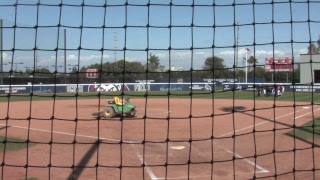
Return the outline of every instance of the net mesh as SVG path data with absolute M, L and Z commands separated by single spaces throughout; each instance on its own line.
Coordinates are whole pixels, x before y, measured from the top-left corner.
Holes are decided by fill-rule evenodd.
M 300 66 L 317 70 L 319 55 L 319 1 L 305 0 L 276 0 L 255 1 L 239 0 L 217 1 L 213 0 L 121 1 L 117 0 L 83 1 L 62 0 L 14 1 L 0 1 L 0 16 L 2 20 L 1 69 L 1 151 L 1 179 L 208 179 L 320 179 L 319 146 L 319 123 L 316 79 L 320 79 L 317 71 L 300 72 Z M 256 79 L 263 78 L 275 89 L 280 81 L 288 87 L 296 85 L 302 76 L 308 79 L 300 86 L 307 85 L 311 91 L 302 95 L 295 91 L 282 93 L 285 101 L 278 100 L 276 93 L 262 101 L 256 95 L 256 90 L 238 91 L 236 83 L 249 81 L 255 87 L 262 83 Z M 117 95 L 122 101 L 129 96 L 131 102 L 137 105 L 136 117 L 125 117 L 103 118 L 110 113 L 103 111 L 106 103 L 112 100 Z M 292 72 L 264 72 L 264 57 L 276 58 L 285 56 L 294 57 Z M 197 79 L 220 79 L 233 79 L 229 89 L 221 89 L 211 81 L 198 83 Z M 161 79 L 158 92 L 150 90 L 154 79 Z M 91 75 L 96 78 L 87 78 L 86 68 L 99 70 Z M 28 82 L 30 88 L 28 92 L 20 93 Z M 90 116 L 93 111 L 103 112 L 96 117 Z M 128 91 L 131 82 L 133 88 L 144 92 Z M 306 61 L 297 61 L 304 53 Z M 95 91 L 83 94 L 91 88 Z M 118 84 L 110 87 L 105 83 Z M 203 87 L 207 91 L 197 91 Z

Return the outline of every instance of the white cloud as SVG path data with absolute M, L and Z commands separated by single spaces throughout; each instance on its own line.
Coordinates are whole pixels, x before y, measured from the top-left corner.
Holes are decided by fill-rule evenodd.
M 171 65 L 177 68 L 182 66 L 185 70 L 189 70 L 191 67 L 191 51 L 188 50 L 184 51 L 171 51 L 170 57 Z M 292 56 L 292 50 L 288 49 L 287 51 L 279 50 L 267 50 L 259 49 L 255 51 L 255 57 L 257 58 L 260 65 L 264 65 L 264 59 L 267 57 L 273 57 L 271 56 L 279 57 Z M 205 59 L 212 56 L 212 49 L 207 50 L 197 50 L 193 52 L 193 60 L 192 65 L 194 69 L 202 69 Z M 224 64 L 228 67 L 232 67 L 234 63 L 235 59 L 234 55 L 235 51 L 232 49 L 229 50 L 221 51 L 216 50 L 214 55 L 224 59 Z M 90 55 L 84 55 L 80 57 L 80 67 L 86 66 L 97 63 L 101 63 L 101 55 L 94 54 Z M 34 67 L 34 61 L 33 56 L 15 56 L 14 62 L 24 62 L 24 65 L 18 65 L 19 70 L 24 70 L 24 67 Z M 49 66 L 49 69 L 53 71 L 56 58 L 56 56 L 47 56 L 43 55 L 43 56 L 38 57 L 38 66 Z M 165 66 L 169 66 L 169 51 L 160 51 L 158 52 L 153 52 L 160 60 L 160 64 Z M 130 54 L 130 56 L 125 57 L 126 61 L 138 61 L 142 63 L 142 64 L 146 63 L 146 57 L 140 57 L 139 54 Z M 69 54 L 67 57 L 67 64 L 78 65 L 78 54 Z M 308 49 L 302 48 L 304 49 L 294 49 L 293 54 L 296 62 L 299 61 L 300 55 L 306 53 Z M 245 48 L 239 48 L 239 60 L 238 62 L 241 67 L 243 62 L 243 57 L 245 57 Z M 108 62 L 113 62 L 113 56 L 108 54 L 104 54 L 103 59 L 103 63 Z M 57 56 L 57 64 L 60 66 L 64 66 L 64 56 Z M 9 53 L 3 52 L 4 63 L 11 61 L 11 57 Z M 7 70 L 11 68 L 11 66 L 4 66 L 4 70 Z M 251 54 L 248 54 L 248 57 L 254 54 L 252 47 L 251 49 Z M 58 71 L 62 71 L 61 67 L 59 67 Z
M 38 59 L 37 66 L 39 66 L 47 68 L 52 71 L 54 71 L 54 66 L 56 63 L 57 59 L 58 71 L 62 71 L 62 67 L 64 66 L 64 56 L 59 56 L 57 57 L 53 55 L 54 56 L 38 56 Z M 24 71 L 25 67 L 32 68 L 34 67 L 34 60 L 33 56 L 16 56 L 14 60 L 14 61 L 19 62 L 23 62 L 22 66 L 20 64 L 16 67 L 20 70 Z M 87 66 L 93 64 L 102 62 L 101 61 L 101 55 L 89 55 L 85 56 L 81 56 L 80 59 L 80 68 L 84 66 Z M 69 54 L 66 59 L 68 64 L 74 65 L 78 65 L 78 56 L 73 54 Z M 8 62 L 9 61 L 11 61 L 11 59 L 7 53 L 3 53 L 4 60 Z M 110 57 L 110 55 L 105 54 L 103 57 L 103 62 L 107 62 Z M 11 69 L 11 65 L 10 68 L 8 65 L 3 67 L 5 71 L 9 71 Z M 68 68 L 72 66 L 67 67 Z
M 158 53 L 154 55 L 160 58 L 158 59 L 166 58 L 167 56 L 167 54 L 163 53 Z
M 301 54 L 307 54 L 308 53 L 308 49 L 298 49 L 300 50 L 295 50 L 294 53 L 295 56 L 299 56 Z
M 273 51 L 274 50 L 256 50 L 254 55 L 253 49 L 251 47 L 251 53 L 247 57 L 255 55 L 260 65 L 264 64 L 264 59 L 268 57 L 281 57 L 292 56 L 292 52 L 289 48 L 287 51 L 277 49 Z M 172 64 L 176 67 L 182 67 L 187 70 L 190 68 L 191 55 L 191 51 L 173 51 L 171 54 L 171 60 Z M 193 68 L 196 69 L 202 68 L 204 63 L 205 59 L 212 56 L 212 50 L 202 50 L 194 52 L 193 57 Z M 235 55 L 234 57 L 235 51 L 233 50 L 224 50 L 226 51 L 215 52 L 215 56 L 217 56 L 224 59 L 224 64 L 228 67 L 232 67 L 235 61 Z M 168 52 L 164 53 L 158 53 L 154 54 L 160 59 L 160 64 L 167 66 L 169 65 L 168 60 L 169 62 Z M 239 59 L 238 63 L 242 66 L 243 59 L 246 55 L 246 51 L 245 48 L 239 48 L 238 55 L 238 59 Z M 308 52 L 306 49 L 295 49 L 293 55 L 295 59 L 299 59 L 301 54 Z
M 192 54 L 191 51 L 172 51 L 169 59 L 169 54 L 168 52 L 164 53 L 155 53 L 155 56 L 159 57 L 160 61 L 160 64 L 167 67 L 168 65 L 169 67 L 169 60 L 171 60 L 171 66 L 178 67 L 176 68 L 181 67 L 186 70 L 189 70 L 191 67 L 191 58 Z M 206 58 L 212 55 L 211 54 L 211 53 L 203 51 L 197 51 L 193 53 L 193 68 L 196 69 L 202 68 L 203 65 Z
M 2 52 L 2 57 L 4 61 L 10 60 L 9 59 L 10 57 L 9 56 L 6 52 Z
M 76 60 L 77 58 L 76 57 L 78 56 L 72 55 L 68 55 L 66 59 L 69 60 Z
M 131 62 L 137 61 L 139 59 L 135 57 L 126 57 L 125 60 Z
M 229 50 L 227 51 L 223 51 L 218 53 L 218 57 L 219 55 L 224 56 L 228 56 L 233 57 L 235 53 L 235 51 L 231 51 Z M 240 50 L 239 53 L 240 55 Z
M 255 55 L 255 57 L 258 61 L 259 64 L 264 64 L 264 59 L 268 57 L 272 57 L 274 56 L 275 58 L 280 57 L 292 56 L 290 51 L 276 50 L 272 51 L 271 49 L 270 51 L 264 50 L 256 50 L 255 53 L 251 47 L 251 53 L 247 55 L 247 57 L 249 57 Z M 217 54 L 217 56 L 223 58 L 224 60 L 225 65 L 228 67 L 232 67 L 234 63 L 235 59 L 234 55 L 235 51 L 231 50 L 226 50 L 228 51 L 222 51 Z M 240 48 L 238 54 L 238 62 L 242 67 L 243 58 L 245 58 L 246 57 L 246 52 L 245 48 Z M 295 56 L 297 55 L 299 56 L 300 54 L 300 50 L 299 49 L 299 53 L 293 55 Z

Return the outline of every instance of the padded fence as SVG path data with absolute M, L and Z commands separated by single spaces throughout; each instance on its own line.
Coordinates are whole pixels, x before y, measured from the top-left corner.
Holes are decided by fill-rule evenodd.
M 320 2 L 316 0 L 143 0 L 101 0 L 97 1 L 45 0 L 1 0 L 0 5 L 1 33 L 1 77 L 0 98 L 0 145 L 1 179 L 179 179 L 320 179 L 319 142 L 319 100 L 317 84 L 320 78 L 320 38 Z M 128 97 L 138 111 L 135 117 L 125 117 L 128 112 L 112 118 L 103 117 L 111 114 L 103 109 L 109 102 L 113 108 L 118 108 L 111 102 L 114 95 L 123 100 Z M 279 96 L 259 97 L 257 88 L 264 83 L 274 88 L 279 84 L 285 84 L 286 91 Z M 281 71 L 281 65 L 272 61 L 267 72 L 264 65 L 266 59 L 290 57 L 294 60 L 286 65 L 286 71 Z M 230 82 L 221 81 L 218 87 L 213 79 L 226 79 Z M 96 117 L 90 114 L 98 111 L 102 114 Z M 206 82 L 193 81 L 196 79 L 211 80 Z M 127 83 L 139 80 L 143 83 Z M 114 112 L 126 110 L 122 107 Z

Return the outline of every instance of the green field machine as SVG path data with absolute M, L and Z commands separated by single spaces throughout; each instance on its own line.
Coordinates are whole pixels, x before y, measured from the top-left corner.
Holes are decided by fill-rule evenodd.
M 113 101 L 108 101 L 108 102 L 102 111 L 92 113 L 93 116 L 98 116 L 106 118 L 111 118 L 123 115 L 123 116 L 130 117 L 135 117 L 136 111 L 136 105 L 135 105 L 130 102 L 130 98 L 127 98 L 122 101 L 120 98 L 116 97 L 115 96 Z

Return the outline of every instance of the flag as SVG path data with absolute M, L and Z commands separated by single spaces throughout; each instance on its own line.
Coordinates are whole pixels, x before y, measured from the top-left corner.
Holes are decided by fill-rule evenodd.
M 252 51 L 248 48 L 246 48 L 246 53 L 250 54 L 251 52 Z

